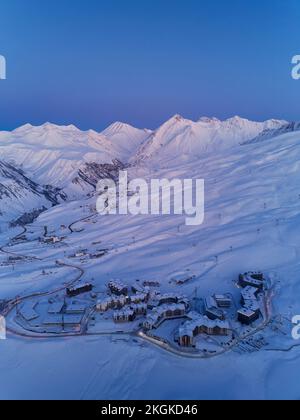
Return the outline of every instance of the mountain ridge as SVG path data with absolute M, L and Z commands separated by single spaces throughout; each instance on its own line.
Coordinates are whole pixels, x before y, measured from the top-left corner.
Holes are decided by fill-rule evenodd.
M 5 203 L 4 196 L 10 202 L 5 204 L 11 210 L 13 217 L 40 207 L 48 207 L 57 203 L 52 200 L 53 191 L 60 195 L 60 199 L 69 201 L 79 199 L 93 192 L 98 179 L 105 177 L 115 178 L 118 169 L 135 166 L 156 167 L 177 164 L 179 168 L 182 163 L 199 159 L 206 154 L 220 151 L 268 136 L 275 136 L 287 131 L 294 130 L 296 126 L 282 120 L 268 120 L 264 122 L 256 122 L 236 116 L 223 121 L 213 117 L 202 117 L 196 122 L 176 114 L 155 130 L 139 129 L 122 122 L 115 122 L 99 133 L 93 130 L 82 131 L 74 125 L 58 125 L 48 122 L 39 126 L 26 124 L 11 131 L 0 131 L 0 175 L 2 182 L 2 195 L 0 199 L 0 206 Z M 15 199 L 17 212 L 13 210 Z M 22 209 L 22 199 L 24 204 L 24 209 Z

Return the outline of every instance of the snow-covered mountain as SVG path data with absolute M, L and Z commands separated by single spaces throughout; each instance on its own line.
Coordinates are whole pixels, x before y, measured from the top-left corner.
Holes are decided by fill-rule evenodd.
M 97 181 L 102 178 L 110 177 L 115 178 L 119 169 L 127 166 L 167 166 L 175 162 L 179 164 L 197 160 L 210 152 L 214 153 L 222 151 L 261 136 L 277 135 L 291 127 L 285 121 L 271 120 L 261 123 L 236 117 L 223 121 L 213 118 L 204 117 L 195 122 L 176 115 L 156 130 L 138 129 L 126 124 L 118 122 L 111 125 L 101 133 L 92 130 L 82 131 L 73 125 L 61 126 L 48 123 L 41 126 L 34 126 L 27 124 L 11 132 L 0 132 L 0 158 L 2 162 L 2 182 L 0 202 L 0 211 L 7 215 L 11 214 L 12 218 L 37 208 L 47 207 L 57 202 L 56 194 L 60 191 L 60 196 L 67 200 L 78 199 L 94 191 Z
M 178 157 L 187 159 L 196 158 L 210 151 L 222 150 L 237 145 L 254 138 L 266 130 L 273 130 L 278 129 L 288 123 L 284 121 L 272 120 L 262 123 L 254 122 L 237 117 L 224 121 L 213 118 L 201 118 L 197 123 L 178 116 L 174 116 L 155 131 L 138 129 L 126 124 L 118 122 L 113 124 L 100 134 L 92 130 L 86 131 L 81 131 L 73 125 L 67 126 L 59 126 L 48 123 L 38 127 L 27 124 L 11 132 L 0 132 L 0 156 L 2 160 L 21 168 L 36 182 L 42 185 L 50 185 L 63 189 L 70 199 L 76 198 L 89 190 L 89 183 L 77 183 L 81 170 L 86 171 L 87 164 L 111 164 L 115 159 L 124 164 L 128 162 L 134 163 L 144 161 L 152 158 L 157 161 L 168 161 Z
M 149 131 L 137 129 L 126 124 L 118 123 L 111 126 L 102 133 L 98 133 L 92 130 L 82 131 L 72 125 L 68 126 L 61 126 L 48 123 L 38 127 L 28 124 L 10 132 L 0 132 L 0 157 L 4 160 L 23 169 L 38 183 L 50 185 L 64 189 L 69 198 L 75 198 L 89 190 L 88 184 L 79 184 L 73 181 L 77 179 L 80 170 L 90 163 L 107 164 L 116 159 L 123 162 L 127 161 L 130 155 L 134 154 L 138 145 L 149 136 Z
M 175 159 L 185 160 L 196 159 L 209 152 L 214 152 L 226 149 L 240 144 L 257 136 L 266 130 L 277 129 L 288 123 L 286 121 L 270 120 L 263 122 L 254 122 L 236 116 L 225 121 L 221 121 L 215 118 L 202 117 L 199 121 L 195 122 L 184 118 L 178 115 L 175 115 L 152 134 L 148 141 L 141 146 L 133 160 L 136 163 L 148 160 L 163 162 L 173 161 Z
M 151 136 L 153 132 L 147 129 L 141 130 L 133 127 L 127 124 L 116 122 L 103 131 L 102 134 L 104 136 L 112 142 L 114 149 L 118 151 L 119 155 L 117 158 L 122 160 L 126 162 L 136 153 L 141 144 Z

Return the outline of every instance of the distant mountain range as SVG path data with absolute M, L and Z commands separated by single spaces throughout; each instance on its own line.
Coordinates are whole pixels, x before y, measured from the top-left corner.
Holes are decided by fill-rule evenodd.
M 48 208 L 64 201 L 78 199 L 94 191 L 97 181 L 101 178 L 109 176 L 115 177 L 119 169 L 128 165 L 133 166 L 162 167 L 174 162 L 181 163 L 197 160 L 202 156 L 252 142 L 262 141 L 292 131 L 300 129 L 299 125 L 280 120 L 270 120 L 263 122 L 256 122 L 236 117 L 224 121 L 214 118 L 203 117 L 195 122 L 176 115 L 156 130 L 139 129 L 120 122 L 115 123 L 99 134 L 93 130 L 82 131 L 74 126 L 60 126 L 48 123 L 37 127 L 27 124 L 11 132 L 4 131 L 0 132 L 0 213 L 2 222 L 13 221 L 24 213 L 41 208 Z

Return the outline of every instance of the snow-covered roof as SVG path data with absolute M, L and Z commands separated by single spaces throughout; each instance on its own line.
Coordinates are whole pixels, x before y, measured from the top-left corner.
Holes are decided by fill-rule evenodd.
M 158 307 L 155 307 L 152 311 L 147 317 L 146 321 L 149 323 L 155 324 L 162 316 L 169 311 L 175 312 L 176 311 L 180 311 L 184 313 L 185 313 L 186 309 L 184 304 L 165 304 Z
M 217 304 L 215 300 L 212 296 L 209 296 L 205 298 L 205 302 L 204 302 L 207 309 L 210 309 L 217 308 Z
M 255 315 L 255 313 L 252 309 L 245 307 L 242 308 L 238 310 L 238 314 L 245 315 L 243 316 L 251 317 Z
M 139 293 L 139 294 L 132 295 L 131 297 L 131 301 L 136 301 L 140 300 L 142 301 L 146 299 L 147 297 L 147 295 L 143 293 Z
M 230 301 L 232 300 L 229 296 L 221 294 L 218 294 L 214 295 L 215 300 L 220 301 Z
M 58 302 L 55 302 L 49 305 L 48 312 L 50 314 L 57 314 L 61 312 L 64 306 L 64 302 L 62 301 Z
M 124 308 L 121 310 L 116 311 L 114 312 L 114 316 L 115 318 L 120 317 L 124 317 L 131 316 L 135 315 L 135 314 L 134 310 L 129 307 L 128 308 Z
M 252 298 L 256 298 L 256 294 L 258 291 L 258 289 L 252 286 L 248 286 L 244 288 L 241 292 L 242 296 L 246 298 L 247 297 L 252 296 Z
M 112 280 L 108 283 L 108 287 L 117 288 L 115 289 L 122 290 L 127 288 L 129 287 L 121 282 L 122 281 L 116 280 Z
M 124 303 L 127 301 L 126 296 L 122 295 L 120 296 L 108 296 L 102 299 L 100 299 L 97 301 L 97 305 L 113 304 Z
M 85 288 L 89 288 L 93 285 L 90 283 L 83 283 L 85 284 L 81 284 L 71 287 L 69 287 L 68 290 L 73 291 L 75 291 L 80 290 Z
M 260 310 L 260 306 L 258 301 L 256 300 L 245 300 L 244 308 L 246 308 L 255 312 L 259 310 Z
M 185 298 L 183 295 L 179 295 L 175 293 L 169 292 L 171 293 L 158 294 L 156 297 L 157 300 L 162 301 L 160 300 L 174 299 L 178 300 L 178 301 Z

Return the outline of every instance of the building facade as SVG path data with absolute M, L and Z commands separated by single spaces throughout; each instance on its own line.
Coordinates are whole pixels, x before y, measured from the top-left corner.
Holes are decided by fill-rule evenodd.
M 157 328 L 160 324 L 166 320 L 178 318 L 186 316 L 186 309 L 184 304 L 166 304 L 153 309 L 151 313 L 148 316 L 143 325 L 146 330 L 151 330 Z
M 202 334 L 220 336 L 227 336 L 232 333 L 232 329 L 227 321 L 223 321 L 217 320 L 213 321 L 205 317 L 200 317 L 192 321 L 187 322 L 180 328 L 179 333 L 179 342 L 180 346 L 185 347 L 193 347 L 195 344 L 195 339 L 198 335 Z
M 122 282 L 113 280 L 108 283 L 108 287 L 111 292 L 112 293 L 119 296 L 124 295 L 128 295 L 128 286 L 124 285 Z

